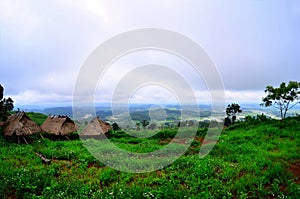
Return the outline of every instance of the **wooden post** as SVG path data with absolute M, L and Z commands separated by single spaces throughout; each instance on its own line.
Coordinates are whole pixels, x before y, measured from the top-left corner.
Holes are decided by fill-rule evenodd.
M 65 136 L 68 141 L 70 141 L 69 137 L 66 135 Z
M 46 164 L 50 164 L 51 162 L 51 160 L 44 157 L 43 155 L 36 152 L 34 153 L 41 158 L 42 162 Z
M 24 136 L 22 136 L 22 137 L 26 144 L 28 144 L 28 143 Z

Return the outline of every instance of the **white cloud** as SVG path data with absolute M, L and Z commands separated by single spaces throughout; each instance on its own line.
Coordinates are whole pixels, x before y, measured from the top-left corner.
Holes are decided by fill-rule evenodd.
M 265 95 L 263 91 L 250 91 L 244 90 L 246 91 L 225 91 L 226 98 L 226 102 L 229 103 L 261 103 L 261 100 L 264 95 Z
M 52 104 L 50 103 L 56 104 L 68 102 L 71 102 L 72 100 L 72 96 L 64 95 L 60 95 L 56 93 L 48 93 L 50 92 L 41 93 L 40 91 L 32 90 L 27 90 L 25 91 L 20 93 L 16 95 L 12 95 L 10 96 L 14 101 L 17 106 L 16 105 L 16 109 L 18 105 L 36 105 L 38 106 L 40 104 Z
M 104 23 L 107 23 L 112 22 L 109 17 L 107 13 L 107 11 L 104 6 L 102 2 L 103 1 L 95 0 L 91 0 L 87 1 L 83 0 L 80 0 L 76 1 L 69 1 L 70 5 L 75 4 L 80 8 L 84 9 L 90 13 L 91 14 L 102 19 Z
M 153 85 L 142 87 L 132 93 L 128 99 L 121 102 L 126 103 L 155 103 L 160 104 L 175 103 L 179 103 L 176 95 L 162 87 Z M 73 99 L 73 95 L 64 94 L 60 94 L 53 92 L 42 92 L 34 90 L 27 90 L 23 92 L 16 95 L 10 95 L 17 105 L 36 104 L 41 104 L 45 103 L 49 104 L 54 103 L 52 104 L 70 103 Z M 261 98 L 264 96 L 264 92 L 258 91 L 225 91 L 225 103 L 255 103 L 259 104 L 261 102 Z M 207 104 L 211 103 L 211 97 L 210 92 L 206 91 L 195 91 L 194 94 L 197 99 L 199 104 Z M 112 96 L 108 92 L 104 92 L 100 95 L 96 93 L 96 102 L 111 102 Z M 82 100 L 91 99 L 95 99 L 92 97 L 86 97 L 88 96 L 82 98 Z M 117 98 L 112 100 L 118 100 Z
M 32 38 L 33 33 L 40 24 L 41 20 L 38 14 L 33 8 L 32 4 L 28 0 L 20 1 L 4 0 L 6 1 L 0 1 L 0 22 L 1 28 L 3 32 L 2 35 L 7 35 L 7 37 L 12 37 L 19 42 L 25 42 Z

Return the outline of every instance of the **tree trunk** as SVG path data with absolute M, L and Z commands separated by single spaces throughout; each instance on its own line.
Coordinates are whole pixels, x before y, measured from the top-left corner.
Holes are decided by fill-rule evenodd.
M 25 137 L 23 135 L 22 137 L 26 144 L 28 144 L 28 143 Z
M 283 114 L 283 110 L 281 108 L 280 110 L 281 120 L 283 123 L 284 119 Z
M 283 117 L 283 121 L 285 119 L 287 111 L 289 110 L 285 109 Z

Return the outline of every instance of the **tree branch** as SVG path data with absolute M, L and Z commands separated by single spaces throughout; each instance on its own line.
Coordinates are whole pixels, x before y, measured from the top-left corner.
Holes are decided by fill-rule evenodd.
M 300 103 L 300 102 L 298 102 L 294 104 L 289 108 L 287 109 L 289 110 L 293 108 L 293 107 Z

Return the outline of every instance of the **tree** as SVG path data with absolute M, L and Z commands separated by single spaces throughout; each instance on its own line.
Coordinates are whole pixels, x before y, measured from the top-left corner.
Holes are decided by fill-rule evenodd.
M 237 113 L 241 113 L 243 111 L 240 109 L 240 105 L 236 104 L 237 103 L 231 103 L 233 104 L 229 104 L 226 109 L 226 113 L 228 118 L 231 117 L 232 124 L 233 123 L 234 123 L 236 119 L 236 115 Z
M 228 117 L 226 117 L 224 121 L 224 127 L 229 127 L 231 124 L 232 123 L 230 118 Z
M 137 129 L 136 127 L 137 132 L 138 131 L 140 130 L 140 123 L 138 121 L 136 124 Z
M 10 97 L 6 99 L 7 98 L 3 98 L 4 96 L 4 88 L 0 83 L 0 121 L 5 121 L 7 118 L 9 114 L 9 112 L 13 110 L 14 106 L 13 104 L 14 102 Z
M 263 103 L 261 105 L 265 106 L 267 107 L 272 106 L 280 111 L 281 120 L 284 121 L 287 112 L 295 106 L 300 103 L 299 99 L 300 91 L 300 82 L 292 81 L 291 81 L 287 84 L 283 81 L 278 88 L 274 88 L 273 86 L 266 86 L 265 92 L 267 96 L 262 98 Z M 293 104 L 294 101 L 298 101 L 294 103 Z
M 114 131 L 121 130 L 121 129 L 117 123 L 115 122 L 112 124 L 112 128 Z
M 3 99 L 4 89 L 0 83 L 0 100 L 2 100 Z
M 141 125 L 143 126 L 144 130 L 147 128 L 145 127 L 149 125 L 149 121 L 144 119 L 144 120 L 141 121 Z

